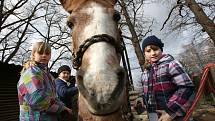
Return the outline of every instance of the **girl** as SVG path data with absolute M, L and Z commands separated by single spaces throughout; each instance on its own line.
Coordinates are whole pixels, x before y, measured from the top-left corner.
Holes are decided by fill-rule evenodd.
M 184 70 L 180 63 L 174 59 L 171 55 L 163 54 L 163 48 L 164 44 L 155 36 L 149 36 L 144 40 L 142 44 L 142 48 L 144 52 L 145 59 L 146 61 L 144 66 L 145 70 L 142 74 L 142 78 L 137 84 L 137 89 L 142 91 L 143 96 L 145 105 L 148 112 L 149 117 L 150 121 L 156 120 L 161 121 L 182 121 L 185 115 L 187 110 L 191 105 L 194 98 L 194 87 L 193 83 L 188 75 Z M 143 106 L 143 101 L 141 101 L 141 102 Z
M 17 85 L 18 92 L 18 96 L 20 108 L 20 115 L 19 117 L 20 121 L 57 121 L 57 114 L 63 111 L 65 111 L 72 114 L 72 110 L 64 106 L 64 104 L 58 100 L 56 96 L 55 85 L 52 77 L 48 69 L 48 63 L 51 57 L 51 48 L 49 44 L 44 42 L 38 42 L 33 45 L 33 49 L 31 55 L 31 60 L 26 63 L 23 68 L 20 79 Z

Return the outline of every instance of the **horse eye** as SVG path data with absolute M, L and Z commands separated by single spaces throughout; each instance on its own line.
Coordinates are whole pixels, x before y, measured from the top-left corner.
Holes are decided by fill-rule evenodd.
M 72 15 L 70 15 L 67 19 L 67 26 L 72 29 L 74 25 L 75 21 L 75 17 Z
M 115 11 L 113 15 L 113 20 L 117 22 L 121 19 L 120 13 L 117 11 Z
M 67 26 L 72 29 L 74 25 L 71 21 L 67 21 Z

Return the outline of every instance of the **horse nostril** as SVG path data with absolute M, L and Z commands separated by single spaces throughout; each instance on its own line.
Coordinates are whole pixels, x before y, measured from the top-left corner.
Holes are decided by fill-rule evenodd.
M 89 91 L 89 95 L 93 97 L 97 96 L 96 95 L 95 91 Z
M 77 75 L 77 81 L 82 81 L 83 80 L 83 76 L 81 75 Z
M 83 84 L 83 76 L 85 72 L 84 71 L 80 69 L 80 70 L 77 71 L 76 76 L 76 81 L 78 85 L 84 85 Z M 77 86 L 79 87 L 81 86 Z
M 119 80 L 124 80 L 125 76 L 125 72 L 123 68 L 121 68 L 117 70 L 118 81 Z

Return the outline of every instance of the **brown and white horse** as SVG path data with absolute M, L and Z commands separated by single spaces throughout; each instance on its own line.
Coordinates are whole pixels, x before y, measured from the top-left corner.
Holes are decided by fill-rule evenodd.
M 120 66 L 120 40 L 119 31 L 117 27 L 117 22 L 120 18 L 118 13 L 114 10 L 114 6 L 118 0 L 60 0 L 65 10 L 70 13 L 70 15 L 68 20 L 69 26 L 72 26 L 72 31 L 74 59 L 73 62 L 74 65 L 77 70 L 77 82 L 80 93 L 79 94 L 79 121 L 125 121 L 122 116 L 121 108 L 126 101 L 125 96 L 125 77 L 124 70 Z

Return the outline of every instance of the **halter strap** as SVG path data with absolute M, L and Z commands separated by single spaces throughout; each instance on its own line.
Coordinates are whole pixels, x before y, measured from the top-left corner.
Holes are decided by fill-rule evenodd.
M 99 35 L 95 35 L 88 39 L 83 42 L 79 47 L 78 51 L 75 54 L 74 52 L 72 53 L 73 59 L 73 68 L 77 70 L 81 65 L 82 64 L 82 60 L 84 52 L 93 44 L 99 42 L 106 42 L 110 44 L 115 47 L 117 53 L 122 53 L 123 48 L 122 48 L 121 44 L 117 43 L 116 43 L 115 39 L 111 36 L 106 34 L 101 34 Z

